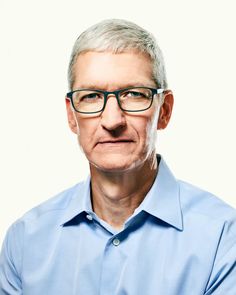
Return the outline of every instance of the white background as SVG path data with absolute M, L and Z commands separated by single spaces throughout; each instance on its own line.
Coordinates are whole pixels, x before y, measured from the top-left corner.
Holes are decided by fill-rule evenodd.
M 105 18 L 123 18 L 133 21 L 149 30 L 156 36 L 165 57 L 169 86 L 175 94 L 175 105 L 172 119 L 168 128 L 159 133 L 157 148 L 174 172 L 176 176 L 214 193 L 230 204 L 236 207 L 235 169 L 236 159 L 235 153 L 236 101 L 235 89 L 236 71 L 236 34 L 235 1 L 184 0 L 142 1 L 110 1 L 101 0 L 97 1 L 21 0 L 0 0 L 0 96 L 1 100 L 0 109 L 0 174 L 0 244 L 11 223 L 31 208 L 84 178 L 88 172 L 88 165 L 67 125 L 64 100 L 64 96 L 67 91 L 66 71 L 72 46 L 79 34 L 89 26 Z

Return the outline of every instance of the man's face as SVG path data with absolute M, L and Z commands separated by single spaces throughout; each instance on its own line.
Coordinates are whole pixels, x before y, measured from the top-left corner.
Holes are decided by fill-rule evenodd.
M 151 108 L 145 111 L 134 113 L 125 112 L 120 109 L 114 95 L 109 95 L 106 106 L 103 112 L 98 114 L 88 114 L 73 113 L 67 99 L 67 107 L 69 123 L 72 131 L 78 134 L 79 142 L 90 164 L 104 171 L 115 171 L 120 172 L 132 169 L 142 164 L 147 158 L 152 156 L 155 151 L 155 141 L 158 123 L 158 112 L 160 101 L 155 97 Z M 79 55 L 74 67 L 75 81 L 72 89 L 87 88 L 112 91 L 132 86 L 145 86 L 155 88 L 157 87 L 152 79 L 152 65 L 149 57 L 141 53 L 129 51 L 124 53 L 117 54 L 113 54 L 109 52 L 88 52 Z

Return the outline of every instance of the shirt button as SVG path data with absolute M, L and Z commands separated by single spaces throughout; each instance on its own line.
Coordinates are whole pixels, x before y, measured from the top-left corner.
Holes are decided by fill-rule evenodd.
M 112 242 L 114 246 L 118 246 L 120 244 L 120 240 L 117 238 L 115 238 Z
M 86 217 L 88 220 L 92 221 L 93 219 L 93 217 L 91 215 L 87 214 Z

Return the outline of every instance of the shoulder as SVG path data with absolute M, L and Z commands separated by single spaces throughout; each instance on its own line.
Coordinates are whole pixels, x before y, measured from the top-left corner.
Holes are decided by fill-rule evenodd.
M 8 230 L 3 242 L 0 260 L 0 275 L 4 268 L 11 269 L 11 273 L 19 278 L 22 271 L 24 253 L 29 250 L 29 247 L 35 249 L 43 244 L 45 247 L 45 241 L 48 239 L 51 243 L 60 233 L 61 223 L 61 219 L 68 207 L 75 198 L 79 199 L 84 186 L 84 182 L 81 182 L 68 189 L 67 189 L 46 201 L 28 211 L 20 218 L 12 224 Z
M 216 196 L 211 193 L 183 181 L 178 181 L 180 201 L 184 222 L 185 231 L 191 233 L 191 239 L 201 251 L 209 249 L 208 256 L 213 255 L 212 266 L 207 285 L 205 294 L 211 294 L 216 292 L 218 294 L 225 294 L 225 290 L 233 290 L 235 285 L 236 271 L 236 210 Z
M 178 180 L 179 185 L 179 189 L 181 201 L 183 208 L 190 210 L 198 211 L 204 213 L 210 214 L 212 217 L 217 216 L 221 213 L 232 214 L 236 214 L 236 209 L 231 206 L 213 194 L 207 191 L 184 181 Z
M 182 212 L 185 219 L 195 218 L 201 223 L 205 221 L 206 225 L 210 226 L 210 224 L 219 224 L 222 228 L 228 225 L 232 234 L 236 237 L 236 209 L 231 206 L 213 194 L 207 191 L 197 187 L 184 181 L 178 180 L 180 201 Z
M 39 238 L 46 238 L 46 236 L 54 236 L 55 232 L 59 232 L 62 222 L 63 217 L 70 207 L 70 204 L 73 203 L 74 199 L 79 200 L 85 185 L 85 182 L 80 182 L 72 187 L 67 189 L 63 191 L 46 201 L 33 208 L 27 212 L 20 218 L 13 223 L 9 228 L 5 237 L 4 242 L 7 247 L 6 248 L 18 253 L 16 256 L 21 253 L 21 251 L 26 243 L 29 243 L 30 239 L 38 241 Z
M 51 223 L 60 223 L 61 216 L 62 216 L 64 211 L 66 211 L 72 200 L 76 198 L 79 198 L 80 194 L 84 187 L 84 182 L 80 182 L 73 186 L 64 190 L 46 201 L 36 206 L 28 211 L 10 227 L 18 227 L 30 225 L 39 224 L 44 221 Z

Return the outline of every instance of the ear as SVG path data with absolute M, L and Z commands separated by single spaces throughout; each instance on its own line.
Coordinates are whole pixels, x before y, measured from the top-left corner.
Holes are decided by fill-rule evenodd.
M 169 122 L 172 112 L 174 101 L 174 99 L 173 94 L 171 90 L 167 90 L 165 91 L 164 92 L 164 101 L 160 109 L 158 123 L 157 129 L 165 129 Z
M 73 133 L 77 134 L 77 125 L 76 121 L 75 116 L 71 107 L 71 105 L 70 101 L 67 97 L 65 98 L 67 113 L 68 123 L 70 128 Z

